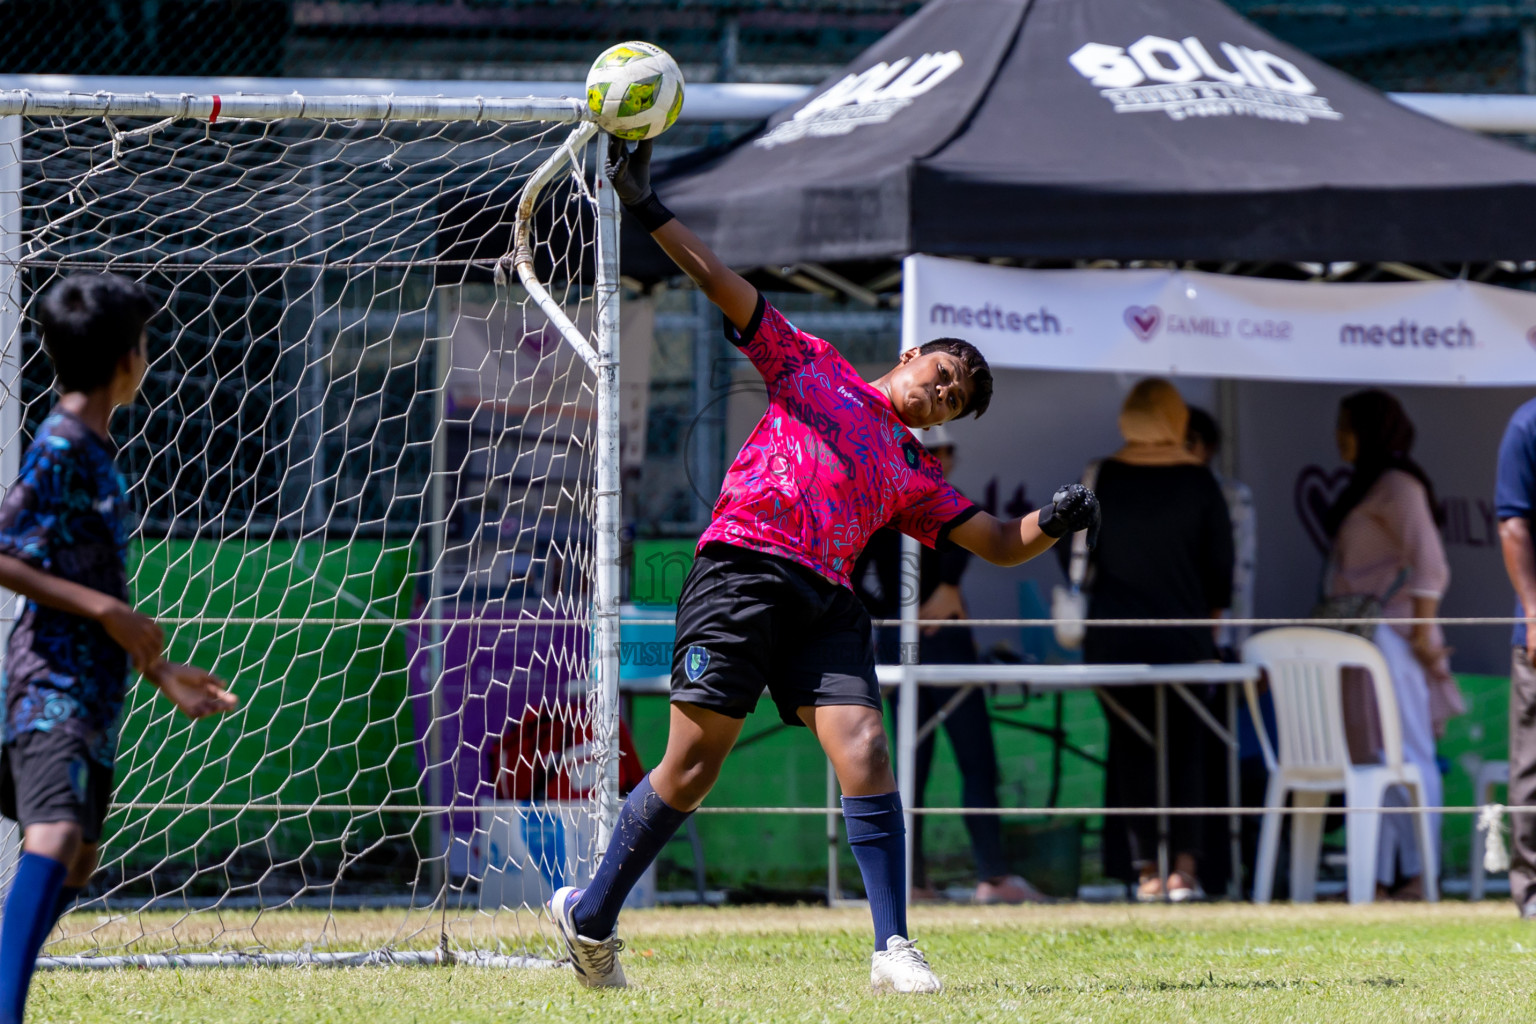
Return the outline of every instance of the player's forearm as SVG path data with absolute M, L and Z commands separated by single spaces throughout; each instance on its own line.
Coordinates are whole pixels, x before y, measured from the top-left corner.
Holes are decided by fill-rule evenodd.
M 1039 512 L 1033 512 L 1023 518 L 1002 522 L 982 511 L 955 528 L 948 534 L 951 540 L 987 561 L 1003 566 L 1014 566 L 1029 560 L 1049 549 L 1056 541 L 1041 530 L 1038 522 Z
M 121 603 L 109 595 L 40 570 L 15 557 L 0 554 L 0 587 L 22 595 L 42 605 L 70 614 L 95 621 L 101 620 Z
M 143 678 L 162 691 L 166 689 L 170 672 L 174 669 L 175 665 L 166 658 L 162 657 L 146 667 L 140 672 Z
M 1499 531 L 1504 562 L 1508 576 L 1526 615 L 1536 615 L 1536 546 L 1531 535 L 1529 520 L 1522 518 L 1510 518 L 1500 522 Z
M 1007 537 L 1009 541 L 1007 556 L 1009 560 L 998 563 L 1005 565 L 1016 565 L 1032 559 L 1050 549 L 1057 539 L 1045 534 L 1040 528 L 1038 522 L 1039 512 L 1035 511 L 1024 517 L 1005 524 Z
M 618 196 L 632 216 L 644 227 L 679 268 L 696 284 L 739 330 L 746 330 L 757 306 L 758 294 L 755 288 L 724 264 L 697 235 L 685 226 L 660 201 L 650 184 L 652 148 L 651 140 L 642 141 L 631 150 L 623 140 L 611 137 L 605 170 Z
M 714 252 L 693 232 L 674 217 L 655 230 L 652 236 L 683 273 L 688 276 L 739 330 L 746 329 L 756 308 L 758 293 L 754 286 L 724 264 Z

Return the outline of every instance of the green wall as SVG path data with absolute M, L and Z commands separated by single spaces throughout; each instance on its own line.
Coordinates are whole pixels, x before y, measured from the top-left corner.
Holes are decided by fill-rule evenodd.
M 826 821 L 822 816 L 700 814 L 696 818 L 711 886 L 743 889 L 798 890 L 826 885 Z M 784 728 L 755 741 L 779 722 L 770 701 L 764 700 L 747 722 L 743 734 L 707 804 L 717 806 L 825 806 L 826 796 L 826 759 L 805 728 Z M 1000 799 L 1004 804 L 1044 804 L 1049 789 L 1051 765 L 1050 740 L 1039 735 L 999 724 L 994 725 L 1001 774 Z M 925 838 L 930 873 L 937 884 L 975 882 L 964 825 L 957 816 L 930 817 Z M 1090 693 L 1065 694 L 1063 726 L 1072 743 L 1102 759 L 1106 730 L 1096 700 Z M 637 698 L 632 726 L 641 758 L 647 769 L 656 763 L 665 749 L 668 704 L 659 698 Z M 1095 806 L 1102 801 L 1102 771 L 1069 753 L 1064 757 L 1059 803 L 1064 806 Z M 940 738 L 927 797 L 929 806 L 957 806 L 960 802 L 960 780 L 947 737 Z M 990 701 L 994 715 L 1050 728 L 1054 712 L 1053 697 L 1004 697 Z M 668 847 L 661 867 L 663 888 L 691 888 L 692 853 L 686 841 L 677 840 Z M 857 891 L 861 884 L 846 842 L 840 842 L 840 881 L 846 890 Z M 1085 854 L 1084 872 L 1098 873 L 1098 856 Z M 1023 852 L 1016 843 L 1006 852 L 1020 856 Z
M 384 543 L 153 541 L 133 552 L 134 590 L 142 609 L 159 617 L 204 619 L 170 629 L 169 656 L 212 668 L 229 681 L 243 703 L 234 715 L 193 724 L 181 718 L 145 683 L 130 690 L 118 770 L 119 803 L 418 803 L 404 637 L 385 622 L 346 625 L 232 624 L 231 619 L 398 618 L 410 614 L 412 550 Z M 114 811 L 108 825 L 108 867 L 130 877 L 153 866 L 213 891 L 261 876 L 274 862 L 298 873 L 306 859 L 317 869 L 371 851 L 353 875 L 399 881 L 425 846 L 415 816 L 258 811 L 151 811 L 129 808 Z M 697 819 L 712 886 L 806 890 L 825 883 L 825 819 L 818 816 L 701 815 Z M 806 729 L 772 730 L 778 720 L 767 702 L 751 719 L 709 803 L 718 806 L 824 805 L 826 761 Z M 1483 759 L 1504 759 L 1507 748 L 1507 678 L 1462 676 L 1470 712 L 1452 721 L 1438 749 L 1449 764 L 1444 798 L 1448 804 L 1472 803 L 1472 776 Z M 992 698 L 1004 804 L 1041 806 L 1050 787 L 1051 753 L 1048 738 L 1001 724 L 1006 719 L 1050 728 L 1054 698 Z M 937 816 L 927 825 L 930 872 L 940 884 L 970 880 L 969 850 L 961 819 Z M 1099 758 L 1104 754 L 1104 723 L 1092 694 L 1066 694 L 1063 726 L 1071 742 Z M 643 762 L 651 767 L 665 750 L 667 703 L 661 698 L 639 698 L 632 725 Z M 1092 807 L 1102 801 L 1102 772 L 1069 753 L 1063 757 L 1060 804 Z M 947 739 L 940 739 L 927 799 L 930 805 L 958 805 L 961 786 Z M 1446 871 L 1466 873 L 1471 822 L 1466 816 L 1447 816 L 1444 826 Z M 690 887 L 691 851 L 676 841 L 663 859 L 667 887 Z M 839 843 L 844 886 L 857 890 L 857 874 L 845 843 Z M 1098 858 L 1091 834 L 1082 854 L 1084 878 L 1097 876 Z
M 700 815 L 697 820 L 711 886 L 733 888 L 809 889 L 826 884 L 825 818 L 760 815 Z M 823 805 L 825 801 L 825 759 L 805 729 L 786 729 L 734 752 L 707 803 L 718 806 Z M 1446 763 L 1445 800 L 1447 805 L 1473 804 L 1472 780 L 1481 762 L 1507 757 L 1507 677 L 1467 675 L 1459 677 L 1468 703 L 1468 713 L 1451 721 L 1438 749 Z M 1042 805 L 1048 792 L 1051 755 L 1048 738 L 995 724 L 1001 774 L 1000 801 L 1006 805 Z M 957 816 L 929 818 L 926 841 L 930 873 L 939 884 L 971 882 L 970 855 L 963 824 Z M 1071 742 L 1102 758 L 1106 731 L 1096 699 L 1091 694 L 1066 694 L 1063 726 Z M 659 759 L 665 747 L 667 704 L 660 697 L 637 700 L 634 723 L 637 746 L 647 768 Z M 1102 801 L 1102 771 L 1069 753 L 1064 757 L 1060 806 L 1098 806 Z M 1472 818 L 1447 814 L 1443 826 L 1443 856 L 1447 875 L 1464 877 L 1468 868 Z M 932 807 L 960 804 L 960 779 L 946 738 L 940 739 L 927 801 Z M 1006 697 L 991 701 L 994 716 L 1051 726 L 1052 698 L 1042 695 L 1026 702 Z M 663 866 L 663 888 L 691 888 L 691 852 L 686 843 L 677 840 L 667 849 Z M 748 741 L 778 721 L 768 701 L 748 721 L 742 739 Z M 1095 835 L 1084 837 L 1082 877 L 1090 882 L 1101 875 Z M 857 891 L 859 877 L 845 843 L 839 844 L 843 887 Z M 1011 838 L 1005 825 L 1005 843 L 1011 856 L 1024 856 L 1023 841 Z M 1342 829 L 1327 840 L 1343 845 Z M 1099 819 L 1087 820 L 1091 832 Z
M 229 682 L 242 703 L 234 714 L 194 723 L 183 718 L 148 684 L 137 680 L 130 690 L 117 773 L 119 803 L 419 803 L 404 639 L 386 622 L 345 625 L 233 624 L 238 619 L 390 619 L 409 615 L 411 549 L 376 541 L 233 543 L 154 541 L 141 544 L 133 554 L 133 587 L 140 609 L 161 619 L 198 618 L 205 621 L 168 627 L 168 657 L 212 669 Z M 130 876 L 164 860 L 163 872 L 188 876 L 219 862 L 230 864 L 235 882 L 277 864 L 323 866 L 360 854 L 393 833 L 398 842 L 377 851 L 394 861 L 409 844 L 415 816 L 220 810 L 157 811 L 120 807 L 108 823 L 107 864 Z M 198 880 L 197 886 L 221 891 L 228 884 L 222 869 Z

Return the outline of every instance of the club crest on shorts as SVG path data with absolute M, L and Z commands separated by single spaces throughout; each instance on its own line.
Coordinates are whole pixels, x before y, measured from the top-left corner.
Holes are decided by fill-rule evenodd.
M 700 646 L 692 646 L 684 654 L 684 671 L 690 682 L 697 682 L 706 670 L 711 656 L 707 650 Z

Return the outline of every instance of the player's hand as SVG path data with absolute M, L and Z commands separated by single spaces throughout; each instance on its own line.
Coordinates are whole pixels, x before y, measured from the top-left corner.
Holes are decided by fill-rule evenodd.
M 98 620 L 113 640 L 127 652 L 135 669 L 142 672 L 159 661 L 164 647 L 164 635 L 162 629 L 152 618 L 136 611 L 121 601 L 115 601 Z
M 1060 538 L 1069 532 L 1088 531 L 1087 542 L 1090 549 L 1096 547 L 1101 520 L 1101 514 L 1098 499 L 1092 490 L 1080 484 L 1070 484 L 1057 490 L 1053 496 L 1052 502 L 1038 511 L 1038 524 L 1041 532 L 1053 538 Z
M 198 719 L 209 715 L 233 711 L 238 705 L 238 698 L 226 689 L 224 682 L 211 673 L 194 666 L 170 662 L 162 659 L 146 674 L 183 714 L 192 719 Z
M 626 206 L 634 206 L 645 202 L 652 194 L 650 179 L 650 163 L 653 140 L 648 139 L 638 142 L 633 150 L 629 150 L 624 140 L 610 136 L 605 171 L 621 201 Z

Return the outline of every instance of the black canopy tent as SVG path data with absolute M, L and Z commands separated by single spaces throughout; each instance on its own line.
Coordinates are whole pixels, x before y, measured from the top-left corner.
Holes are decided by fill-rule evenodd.
M 699 165 L 658 169 L 658 192 L 729 264 L 744 268 L 807 264 L 882 289 L 897 282 L 889 262 L 911 252 L 1025 261 L 1110 260 L 1484 264 L 1484 278 L 1530 269 L 1493 263 L 1536 259 L 1536 155 L 1419 115 L 1268 35 L 1217 0 L 934 0 L 803 102 L 774 116 L 762 130 Z M 626 240 L 626 273 L 650 281 L 676 272 L 644 237 Z
M 922 10 L 811 95 L 726 151 L 658 168 L 658 194 L 727 261 L 769 288 L 800 281 L 876 301 L 901 283 L 899 259 L 914 252 L 1038 265 L 1167 261 L 1227 272 L 1357 279 L 1418 269 L 1503 281 L 1536 277 L 1536 155 L 1419 115 L 1265 34 L 1216 0 L 931 0 Z M 623 254 L 626 274 L 652 282 L 677 272 L 628 219 Z M 1030 465 L 1046 465 L 1075 442 L 1076 425 L 1060 434 Z M 1243 404 L 1235 390 L 1218 406 L 1225 420 Z M 1299 564 L 1311 557 L 1309 548 L 1280 547 Z M 1284 493 L 1278 472 L 1266 466 L 1271 493 Z M 1318 272 L 1296 264 L 1354 264 Z

